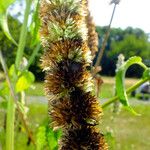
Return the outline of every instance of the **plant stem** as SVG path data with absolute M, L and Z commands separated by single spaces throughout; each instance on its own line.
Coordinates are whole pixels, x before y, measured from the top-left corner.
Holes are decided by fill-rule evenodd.
M 19 71 L 19 66 L 22 59 L 25 46 L 27 34 L 28 19 L 30 12 L 30 8 L 32 0 L 26 0 L 26 7 L 24 17 L 23 25 L 22 25 L 20 37 L 19 42 L 17 53 L 16 59 L 15 62 L 16 67 Z
M 21 120 L 26 130 L 29 137 L 34 145 L 35 145 L 35 140 L 33 139 L 32 132 L 30 130 L 28 126 L 27 120 L 25 120 L 24 115 L 20 109 L 18 104 L 17 101 L 17 97 L 16 96 L 12 85 L 8 74 L 7 67 L 3 58 L 3 56 L 1 50 L 0 51 L 0 59 L 2 66 L 3 69 L 5 74 L 6 80 L 8 84 L 8 88 L 9 86 L 11 96 L 17 107 L 18 112 Z
M 143 79 L 142 79 L 139 81 L 134 85 L 127 89 L 126 92 L 128 94 L 132 92 L 136 89 L 141 85 L 146 82 L 150 80 L 150 78 L 145 78 Z M 106 102 L 102 105 L 102 108 L 104 108 L 111 104 L 112 103 L 118 100 L 119 98 L 120 97 L 116 96 L 112 98 L 111 98 Z
M 29 59 L 28 63 L 25 69 L 28 69 L 32 63 L 34 61 L 35 57 L 40 49 L 41 45 L 38 43 L 34 50 L 33 51 L 33 52 L 30 58 Z
M 15 104 L 10 94 L 7 107 L 7 113 L 6 128 L 6 150 L 14 150 L 14 130 L 15 116 Z
M 102 46 L 99 53 L 98 52 L 98 56 L 96 62 L 94 66 L 95 68 L 99 66 L 103 55 L 104 53 L 105 47 L 110 33 L 110 29 L 114 15 L 116 9 L 116 5 L 115 3 L 111 17 L 110 22 L 108 26 L 108 28 L 103 41 Z

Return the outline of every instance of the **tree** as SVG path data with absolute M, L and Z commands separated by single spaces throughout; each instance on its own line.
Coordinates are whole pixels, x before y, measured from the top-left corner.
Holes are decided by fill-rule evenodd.
M 105 51 L 101 64 L 102 68 L 102 72 L 100 73 L 107 75 L 114 75 L 115 73 L 115 65 L 117 60 L 117 56 L 121 53 L 124 54 L 126 59 L 127 59 L 130 57 L 135 55 L 140 56 L 144 59 L 142 60 L 148 60 L 150 55 L 150 49 L 149 51 L 150 46 L 150 42 L 148 40 L 148 35 L 142 30 L 138 28 L 135 28 L 129 27 L 124 30 L 120 28 L 112 28 L 111 31 L 109 39 L 108 39 Z M 103 36 L 105 33 L 107 28 L 105 27 L 97 27 L 97 31 L 99 36 L 99 50 L 102 44 Z M 137 71 L 135 70 L 134 69 L 134 73 L 129 70 L 128 75 L 131 76 L 140 76 L 142 72 L 141 72 L 138 67 Z

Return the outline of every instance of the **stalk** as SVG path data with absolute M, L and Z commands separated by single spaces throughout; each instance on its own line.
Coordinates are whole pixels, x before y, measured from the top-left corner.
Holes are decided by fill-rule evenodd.
M 104 53 L 105 48 L 110 34 L 111 25 L 113 20 L 116 8 L 117 4 L 115 2 L 114 6 L 110 20 L 107 30 L 105 34 L 101 49 L 100 50 L 98 54 L 96 62 L 94 66 L 96 69 L 100 64 L 101 60 Z M 93 76 L 96 76 L 94 75 L 98 72 L 93 72 Z
M 150 80 L 149 78 L 144 78 L 146 79 L 142 79 L 139 81 L 134 85 L 127 89 L 126 93 L 128 94 L 132 92 L 136 89 L 141 85 L 146 82 Z M 114 96 L 116 97 L 111 98 L 106 102 L 102 105 L 102 108 L 104 108 L 111 104 L 112 103 L 113 103 L 119 99 L 119 97 L 118 96 Z
M 33 61 L 34 61 L 35 57 L 40 49 L 41 47 L 40 43 L 39 45 L 38 43 L 37 45 L 33 51 L 33 52 L 30 57 L 27 65 L 25 68 L 25 70 L 29 68 Z
M 24 118 L 24 115 L 20 109 L 17 102 L 17 98 L 15 94 L 14 90 L 9 77 L 8 74 L 8 72 L 7 67 L 3 58 L 3 56 L 1 50 L 0 51 L 0 59 L 2 66 L 2 67 L 4 71 L 5 75 L 8 86 L 9 87 L 11 96 L 16 106 L 21 120 L 26 130 L 29 137 L 34 145 L 35 145 L 35 140 L 33 138 L 31 130 L 29 129 L 27 120 Z M 11 123 L 13 123 L 12 121 Z
M 9 96 L 7 108 L 7 113 L 6 128 L 6 150 L 14 150 L 14 129 L 15 115 L 15 104 L 11 96 Z
M 15 104 L 13 98 L 11 96 L 12 92 L 13 94 L 13 89 L 11 85 L 11 84 L 8 85 L 12 88 L 10 88 L 10 93 L 9 98 L 7 104 L 7 110 L 6 125 L 6 150 L 14 150 L 14 130 L 15 114 Z M 7 71 L 7 68 L 3 59 L 2 53 L 0 49 L 0 61 L 2 65 L 2 68 L 4 69 L 5 75 Z M 6 76 L 6 80 L 7 80 L 9 84 L 10 82 L 9 83 L 8 73 Z
M 27 34 L 28 24 L 28 19 L 30 12 L 30 8 L 32 0 L 26 0 L 26 7 L 25 11 L 23 24 L 21 29 L 21 33 L 20 35 L 18 48 L 15 62 L 16 67 L 18 70 L 22 59 L 25 46 Z

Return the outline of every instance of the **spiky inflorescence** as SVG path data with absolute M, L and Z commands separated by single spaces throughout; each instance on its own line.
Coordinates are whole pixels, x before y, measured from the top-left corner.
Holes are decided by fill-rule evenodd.
M 93 86 L 91 74 L 87 69 L 91 62 L 91 56 L 89 48 L 87 42 L 87 32 L 86 21 L 87 13 L 86 0 L 41 0 L 40 17 L 42 22 L 41 29 L 40 33 L 43 46 L 45 48 L 45 52 L 42 58 L 42 64 L 43 68 L 46 72 L 46 92 L 49 98 L 49 103 L 50 113 L 52 120 L 52 125 L 54 129 L 62 128 L 63 132 L 62 138 L 60 141 L 60 150 L 103 150 L 108 149 L 104 141 L 103 135 L 98 132 L 95 125 L 98 125 L 101 114 L 101 108 L 98 101 L 92 93 Z
M 95 29 L 95 24 L 94 24 L 92 16 L 90 15 L 90 11 L 87 16 L 87 20 L 88 34 L 88 45 L 91 51 L 92 59 L 94 59 L 95 55 L 98 50 L 98 35 Z

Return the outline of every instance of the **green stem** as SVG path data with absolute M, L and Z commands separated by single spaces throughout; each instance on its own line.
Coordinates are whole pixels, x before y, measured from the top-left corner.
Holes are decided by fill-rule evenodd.
M 145 78 L 143 79 L 142 79 L 139 81 L 134 85 L 127 89 L 126 93 L 128 94 L 132 92 L 136 89 L 141 85 L 146 82 L 150 80 L 150 78 Z M 104 108 L 111 104 L 112 103 L 113 103 L 119 99 L 119 98 L 120 97 L 116 96 L 112 98 L 111 98 L 106 102 L 102 105 L 102 108 Z
M 22 59 L 25 46 L 27 34 L 28 19 L 30 12 L 30 8 L 32 0 L 26 0 L 26 7 L 24 17 L 24 19 L 21 31 L 19 42 L 17 53 L 15 64 L 17 69 L 19 69 L 19 65 L 20 65 Z
M 8 106 L 7 104 L 7 113 L 6 128 L 6 150 L 14 150 L 14 130 L 15 114 L 15 102 L 12 96 L 12 95 L 14 92 L 13 93 L 13 88 L 10 82 L 10 81 L 7 71 L 7 66 L 5 64 L 1 50 L 0 51 L 0 61 L 2 65 L 2 67 L 4 71 L 6 78 L 8 84 L 10 88 L 10 94 L 9 98 L 7 102 Z
M 3 56 L 0 48 L 0 61 L 2 65 L 2 67 L 4 71 L 7 83 L 8 83 L 8 88 L 9 86 L 11 96 L 14 101 L 14 102 L 16 105 L 18 112 L 18 113 L 23 124 L 27 132 L 29 137 L 34 145 L 35 145 L 35 140 L 33 138 L 32 133 L 29 128 L 28 126 L 28 122 L 27 121 L 24 117 L 24 115 L 20 109 L 18 105 L 17 98 L 14 91 L 12 84 L 8 75 L 8 72 L 7 67 L 3 58 Z M 12 121 L 11 123 L 13 123 Z
M 35 49 L 34 49 L 32 54 L 30 58 L 29 59 L 28 64 L 25 69 L 28 69 L 32 63 L 34 61 L 35 57 L 40 49 L 41 45 L 39 44 L 38 43 Z
M 15 115 L 15 105 L 14 101 L 10 95 L 8 102 L 7 109 L 7 114 L 6 129 L 6 150 L 14 150 L 14 129 Z

